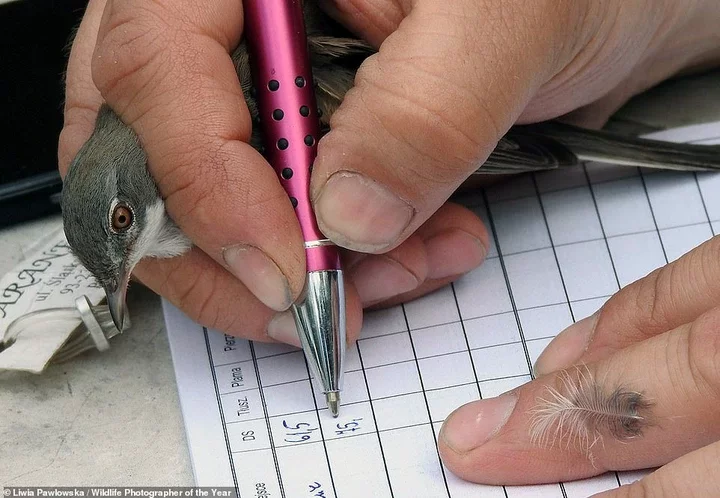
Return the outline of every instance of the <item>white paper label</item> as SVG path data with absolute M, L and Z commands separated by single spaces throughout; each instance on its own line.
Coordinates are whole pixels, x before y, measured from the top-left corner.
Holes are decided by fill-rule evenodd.
M 29 257 L 18 264 L 0 280 L 0 337 L 5 338 L 8 327 L 14 320 L 33 311 L 51 308 L 74 308 L 76 298 L 85 294 L 93 305 L 99 304 L 104 298 L 104 292 L 91 275 L 74 256 L 68 244 L 62 228 L 36 245 L 31 252 Z M 34 372 L 41 372 L 55 353 L 65 342 L 71 333 L 82 321 L 79 314 L 76 321 L 52 321 L 42 322 L 36 327 L 26 330 L 16 338 L 12 345 L 0 353 L 0 369 L 24 370 Z

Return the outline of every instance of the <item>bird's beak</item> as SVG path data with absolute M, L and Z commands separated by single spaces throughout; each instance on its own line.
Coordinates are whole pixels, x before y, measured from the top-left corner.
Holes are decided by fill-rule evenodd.
M 123 326 L 125 325 L 127 312 L 126 309 L 126 294 L 130 273 L 125 268 L 124 263 L 120 270 L 119 278 L 116 281 L 115 287 L 109 284 L 104 287 L 111 316 L 115 325 L 119 331 L 123 331 Z

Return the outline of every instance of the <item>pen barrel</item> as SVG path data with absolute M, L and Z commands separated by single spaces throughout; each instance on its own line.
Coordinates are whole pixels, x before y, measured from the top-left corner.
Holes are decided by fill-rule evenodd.
M 316 157 L 320 128 L 305 30 L 302 0 L 244 0 L 245 34 L 258 108 L 266 158 L 275 170 L 294 207 L 304 237 L 308 271 L 341 269 L 339 251 L 320 231 L 312 207 L 309 190 L 312 165 Z

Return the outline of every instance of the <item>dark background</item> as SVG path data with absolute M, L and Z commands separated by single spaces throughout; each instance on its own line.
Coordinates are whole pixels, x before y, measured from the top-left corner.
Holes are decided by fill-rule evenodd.
M 71 35 L 79 23 L 88 0 L 16 0 L 9 3 L 0 4 L 0 105 L 0 208 L 0 228 L 47 215 L 59 212 L 62 184 L 57 169 L 57 144 L 63 122 L 64 76 Z
M 57 170 L 57 141 L 62 125 L 62 109 L 64 97 L 64 76 L 71 34 L 79 23 L 86 6 L 86 0 L 18 0 L 0 5 L 0 102 L 3 106 L 0 115 L 0 189 L 4 188 L 6 196 L 0 195 L 0 205 L 8 207 L 8 189 L 18 181 L 34 177 L 40 173 L 49 173 Z M 11 215 L 21 217 L 16 205 L 0 211 L 0 227 Z M 24 194 L 22 204 L 25 209 L 41 208 L 40 204 Z

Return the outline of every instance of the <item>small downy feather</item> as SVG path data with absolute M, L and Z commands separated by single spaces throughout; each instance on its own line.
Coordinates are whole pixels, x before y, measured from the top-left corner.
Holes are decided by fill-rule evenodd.
M 603 384 L 595 380 L 587 368 L 577 367 L 577 375 L 573 375 L 568 371 L 563 371 L 560 376 L 562 386 L 560 390 L 547 385 L 547 396 L 538 398 L 538 405 L 532 412 L 530 435 L 532 443 L 546 447 L 564 441 L 567 448 L 574 444 L 592 460 L 591 448 L 608 435 L 620 441 L 624 441 L 642 436 L 643 431 L 649 424 L 649 411 L 651 404 L 642 393 L 620 386 L 608 391 Z

